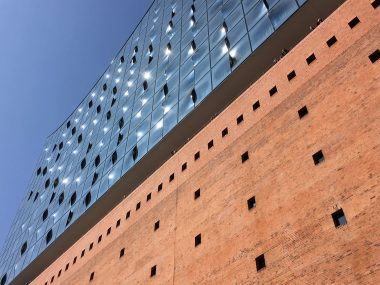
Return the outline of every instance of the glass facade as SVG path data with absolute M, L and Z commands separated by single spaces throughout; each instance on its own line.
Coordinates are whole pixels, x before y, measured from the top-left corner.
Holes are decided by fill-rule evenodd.
M 78 107 L 54 133 L 47 138 L 42 154 L 32 178 L 25 198 L 17 214 L 0 257 L 0 285 L 6 285 L 27 266 L 73 223 L 88 208 L 144 156 L 173 128 L 224 80 L 258 47 L 306 1 L 302 0 L 155 0 L 152 5 L 104 74 Z

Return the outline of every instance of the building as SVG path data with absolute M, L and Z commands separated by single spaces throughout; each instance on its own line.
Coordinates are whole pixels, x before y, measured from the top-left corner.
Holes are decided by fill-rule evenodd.
M 378 0 L 274 0 L 268 1 L 156 0 L 104 74 L 65 122 L 48 138 L 35 173 L 0 256 L 0 284 L 212 284 L 379 284 L 379 181 L 380 165 L 377 158 L 380 145 L 379 77 L 380 9 Z

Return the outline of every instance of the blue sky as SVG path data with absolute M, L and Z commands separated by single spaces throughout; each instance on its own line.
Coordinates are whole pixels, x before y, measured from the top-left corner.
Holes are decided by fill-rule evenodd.
M 107 67 L 142 17 L 153 0 L 20 0 L 0 0 L 0 150 L 0 249 L 3 244 L 20 203 L 26 192 L 26 187 L 34 171 L 46 137 L 61 124 L 85 96 Z

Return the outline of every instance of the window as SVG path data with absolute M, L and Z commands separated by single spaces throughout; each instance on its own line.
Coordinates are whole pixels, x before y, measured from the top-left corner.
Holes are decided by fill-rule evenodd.
M 29 194 L 28 201 L 30 200 L 33 194 L 33 192 L 32 190 Z
M 98 167 L 100 163 L 100 157 L 98 154 L 95 159 L 95 163 L 94 161 L 95 165 L 95 167 Z
M 278 91 L 276 86 L 272 87 L 269 91 L 269 95 L 271 96 L 275 95 Z
M 245 152 L 241 155 L 241 159 L 242 163 L 243 163 L 249 159 L 249 154 L 247 150 L 246 152 Z
M 63 143 L 62 141 L 59 145 L 59 149 L 60 151 L 63 147 Z
M 212 140 L 208 142 L 208 149 L 211 149 L 214 145 L 214 144 L 213 140 Z
M 136 205 L 136 211 L 140 209 L 141 205 L 141 202 L 138 202 Z
M 59 178 L 56 178 L 53 183 L 53 187 L 56 188 L 58 186 L 59 182 Z
M 247 200 L 248 211 L 249 210 L 250 210 L 256 207 L 256 203 L 255 196 L 252 197 Z
M 89 142 L 86 153 L 90 153 L 89 152 L 92 148 L 92 144 L 90 143 Z
M 117 145 L 120 145 L 121 141 L 122 143 L 123 138 L 123 134 L 121 133 L 119 133 L 117 143 Z
M 123 248 L 120 250 L 119 257 L 119 258 L 123 257 L 125 253 L 125 248 Z
M 292 71 L 287 75 L 288 81 L 290 81 L 296 77 L 296 73 L 294 70 Z
M 332 37 L 328 40 L 327 41 L 326 43 L 328 47 L 330 47 L 334 45 L 337 41 L 337 38 L 334 36 Z
M 151 266 L 151 272 L 150 276 L 152 277 L 156 275 L 156 270 L 157 272 L 156 266 L 155 264 L 152 268 Z
M 112 91 L 113 95 L 116 95 L 117 91 L 118 91 L 116 86 L 114 86 Z
M 201 190 L 199 189 L 197 189 L 194 193 L 194 200 L 195 200 L 199 198 L 201 194 Z
M 69 263 L 67 263 L 65 269 L 66 272 L 69 268 Z
M 259 271 L 265 268 L 266 267 L 264 254 L 261 255 L 257 257 L 256 256 L 255 262 L 256 260 L 256 267 L 257 271 Z
M 47 219 L 48 215 L 48 209 L 47 209 L 43 212 L 42 219 L 44 221 Z
M 61 205 L 63 203 L 64 199 L 64 192 L 62 192 L 59 197 L 58 200 L 59 205 Z
M 374 9 L 378 8 L 380 5 L 380 0 L 376 0 L 371 3 L 371 4 Z
M 74 127 L 71 132 L 73 136 L 76 132 L 76 127 Z
M 36 201 L 39 196 L 39 192 L 36 192 L 34 199 L 34 203 Z
M 85 253 L 85 249 L 83 250 L 82 250 L 81 254 L 81 258 L 84 257 Z
M 81 169 L 83 170 L 85 168 L 86 164 L 86 159 L 84 158 L 81 162 Z
M 92 184 L 93 186 L 96 182 L 98 178 L 98 174 L 96 171 L 93 176 Z
M 358 17 L 356 17 L 352 19 L 348 24 L 351 29 L 352 29 L 357 25 L 361 22 L 360 21 Z
M 160 192 L 163 188 L 163 184 L 161 183 L 160 183 L 157 188 L 157 192 Z
M 185 171 L 187 168 L 187 163 L 186 162 L 182 164 L 182 171 Z
M 196 154 L 195 152 L 194 159 L 195 161 L 199 159 L 200 158 L 200 154 L 199 150 Z
M 169 178 L 169 182 L 172 182 L 174 179 L 175 178 L 174 173 L 172 173 Z
M 112 164 L 115 164 L 117 161 L 118 155 L 117 157 L 117 153 L 118 152 L 114 151 L 111 158 L 112 162 Z
M 90 243 L 89 250 L 90 252 L 93 248 L 93 243 Z
M 254 111 L 255 111 L 260 107 L 260 103 L 258 99 L 252 106 L 253 110 Z
M 37 176 L 41 174 L 42 170 L 40 166 L 37 170 Z
M 46 166 L 43 170 L 43 176 L 46 175 L 47 171 L 47 167 Z
M 71 207 L 76 201 L 76 192 L 75 192 L 71 195 L 70 201 Z
M 106 91 L 108 87 L 106 83 L 104 83 L 102 89 L 103 87 L 103 91 Z
M 133 148 L 132 152 L 132 156 L 134 161 L 136 161 L 136 160 L 138 157 L 138 150 L 137 145 Z
M 313 155 L 312 157 L 315 165 L 317 165 L 324 161 L 324 156 L 322 150 L 320 150 L 314 154 Z
M 55 192 L 53 192 L 51 196 L 49 204 L 51 204 L 55 197 Z
M 67 129 L 68 128 L 71 126 L 71 122 L 69 120 L 66 125 Z
M 88 104 L 88 106 L 90 109 L 93 105 L 93 101 L 91 99 Z
M 81 143 L 83 138 L 82 135 L 83 134 L 80 134 L 77 139 L 79 145 Z
M 194 104 L 196 103 L 197 99 L 197 95 L 195 90 L 194 88 L 191 92 L 191 95 L 190 96 Z
M 165 96 L 169 93 L 169 91 L 167 83 L 163 86 L 163 92 Z
M 121 222 L 120 218 L 119 220 L 117 220 L 116 224 L 116 228 L 118 228 L 120 226 Z
M 147 193 L 146 201 L 152 200 L 151 199 L 151 193 L 149 193 L 148 195 Z
M 49 187 L 50 183 L 50 179 L 47 179 L 45 183 L 45 189 Z
M 3 285 L 5 285 L 7 280 L 7 274 L 4 274 L 1 279 L 1 280 L 0 284 Z
M 55 282 L 54 281 L 54 277 L 56 276 L 52 276 L 50 282 L 51 283 Z
M 61 276 L 62 270 L 59 270 L 58 275 L 59 278 Z
M 84 204 L 85 202 L 86 207 L 88 207 L 90 205 L 91 201 L 91 192 L 88 192 L 85 197 Z
M 47 234 L 46 237 L 46 244 L 49 244 L 50 240 L 51 241 L 53 234 L 52 229 L 50 229 Z
M 111 111 L 108 111 L 106 114 L 106 119 L 109 120 L 110 120 L 112 113 L 111 115 Z
M 195 236 L 195 247 L 199 246 L 201 243 L 201 234 L 197 234 L 199 235 Z
M 98 105 L 96 110 L 98 114 L 99 113 L 101 112 L 101 105 Z
M 73 264 L 75 264 L 77 260 L 77 257 L 74 257 L 73 262 Z
M 315 54 L 313 53 L 308 57 L 307 57 L 306 61 L 308 65 L 309 65 L 316 60 Z
M 111 232 L 111 227 L 109 227 L 107 231 L 107 237 Z
M 111 105 L 111 107 L 115 104 L 117 100 L 115 99 L 117 98 L 112 98 Z
M 119 123 L 118 124 L 120 129 L 122 129 L 124 125 L 124 121 L 123 116 L 119 121 Z
M 243 114 L 239 115 L 241 116 L 238 116 L 236 120 L 237 124 L 237 125 L 241 124 L 244 120 Z
M 154 231 L 158 230 L 160 226 L 160 221 L 159 220 L 155 222 L 154 227 Z
M 301 119 L 308 114 L 308 110 L 306 106 L 302 107 L 302 108 L 298 110 L 299 118 Z
M 332 217 L 335 227 L 337 228 L 346 224 L 347 224 L 347 221 L 345 215 L 343 211 L 343 209 L 340 209 L 333 213 L 332 212 Z
M 130 211 L 127 211 L 126 215 L 126 219 L 128 219 L 130 216 Z
M 226 137 L 224 136 L 228 135 L 228 128 L 224 128 L 226 129 L 223 129 L 222 133 L 222 137 Z
M 21 253 L 21 255 L 23 255 L 27 249 L 27 242 L 24 242 L 22 246 L 20 251 Z
M 73 213 L 74 212 L 70 211 L 67 218 L 66 225 L 66 226 L 69 225 L 73 217 Z
M 92 272 L 90 276 L 90 280 L 91 282 L 94 278 L 94 274 L 96 273 Z
M 98 238 L 98 242 L 99 244 L 102 240 L 102 236 L 101 234 Z
M 373 53 L 369 55 L 369 58 L 372 63 L 374 63 L 378 60 L 380 59 L 380 52 L 378 48 L 377 50 L 373 52 Z
M 148 84 L 146 80 L 143 82 L 143 89 L 146 90 L 148 89 Z

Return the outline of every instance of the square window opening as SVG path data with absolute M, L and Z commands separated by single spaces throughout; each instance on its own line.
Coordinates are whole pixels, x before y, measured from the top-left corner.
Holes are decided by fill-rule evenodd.
M 290 72 L 287 76 L 288 81 L 290 81 L 296 77 L 296 73 L 294 70 Z
M 172 173 L 169 178 L 169 182 L 172 182 L 173 181 L 175 177 L 174 173 Z
M 313 154 L 312 158 L 313 157 L 314 164 L 317 165 L 323 162 L 324 160 L 324 156 L 322 150 L 320 150 L 314 154 Z
M 183 163 L 182 166 L 182 171 L 185 171 L 187 168 L 187 163 Z
M 107 237 L 111 232 L 111 228 L 112 227 L 108 228 L 107 233 Z
M 126 214 L 126 219 L 129 219 L 130 217 L 130 212 L 129 210 Z
M 201 234 L 197 234 L 199 235 L 195 236 L 195 247 L 199 246 L 201 243 Z
M 360 21 L 358 17 L 356 17 L 352 19 L 348 24 L 351 29 L 352 29 L 360 23 Z
M 371 4 L 374 9 L 378 8 L 380 5 L 380 0 L 376 0 L 371 3 Z
M 298 110 L 299 118 L 301 119 L 308 114 L 308 110 L 306 106 L 303 106 L 302 108 Z
M 252 105 L 253 111 L 256 111 L 260 106 L 260 101 L 258 100 Z
M 159 220 L 155 222 L 154 227 L 154 231 L 158 230 L 160 226 L 160 221 Z
M 214 145 L 214 144 L 213 140 L 212 140 L 208 142 L 208 149 L 211 149 Z
M 163 185 L 164 184 L 160 183 L 157 188 L 157 191 L 159 192 L 163 189 Z
M 198 150 L 198 152 L 194 154 L 194 159 L 195 161 L 199 159 L 200 157 L 200 153 Z
M 148 193 L 146 199 L 146 201 L 150 201 L 151 199 L 151 193 Z
M 119 220 L 117 220 L 116 224 L 116 228 L 118 228 L 120 226 L 121 222 L 120 218 Z
M 337 41 L 337 38 L 334 36 L 333 36 L 329 39 L 328 39 L 326 43 L 328 47 L 332 47 Z
M 138 202 L 136 205 L 136 211 L 140 209 L 141 205 L 141 202 Z
M 241 124 L 244 120 L 243 114 L 239 115 L 241 116 L 238 116 L 236 120 L 237 124 L 237 125 Z
M 242 163 L 246 162 L 249 158 L 249 154 L 247 150 L 246 152 L 245 152 L 241 155 L 241 159 Z
M 308 57 L 307 57 L 306 61 L 308 65 L 309 65 L 316 60 L 316 57 L 314 53 L 313 53 Z
M 332 212 L 332 217 L 334 224 L 336 228 L 343 226 L 347 224 L 347 222 L 343 209 L 340 209 L 333 213 Z
M 377 50 L 372 53 L 368 56 L 371 62 L 374 63 L 380 59 L 380 52 L 378 48 Z
M 194 193 L 194 200 L 198 199 L 199 197 L 200 199 L 201 192 L 200 188 L 199 190 L 198 188 Z
M 223 129 L 222 133 L 222 137 L 224 137 L 228 135 L 228 128 L 224 128 L 226 129 Z
M 250 210 L 256 207 L 256 203 L 255 196 L 252 197 L 247 200 L 248 211 L 249 210 Z
M 120 258 L 122 258 L 124 256 L 125 252 L 125 248 L 123 248 L 120 250 L 119 257 Z
M 150 277 L 152 277 L 156 275 L 157 271 L 156 265 L 155 264 L 152 268 L 151 266 L 151 272 Z
M 278 91 L 276 86 L 272 87 L 269 91 L 269 94 L 271 97 L 277 93 Z
M 264 254 L 261 255 L 257 257 L 256 256 L 255 262 L 256 260 L 256 267 L 257 271 L 259 271 L 265 268 L 266 267 L 265 258 Z

